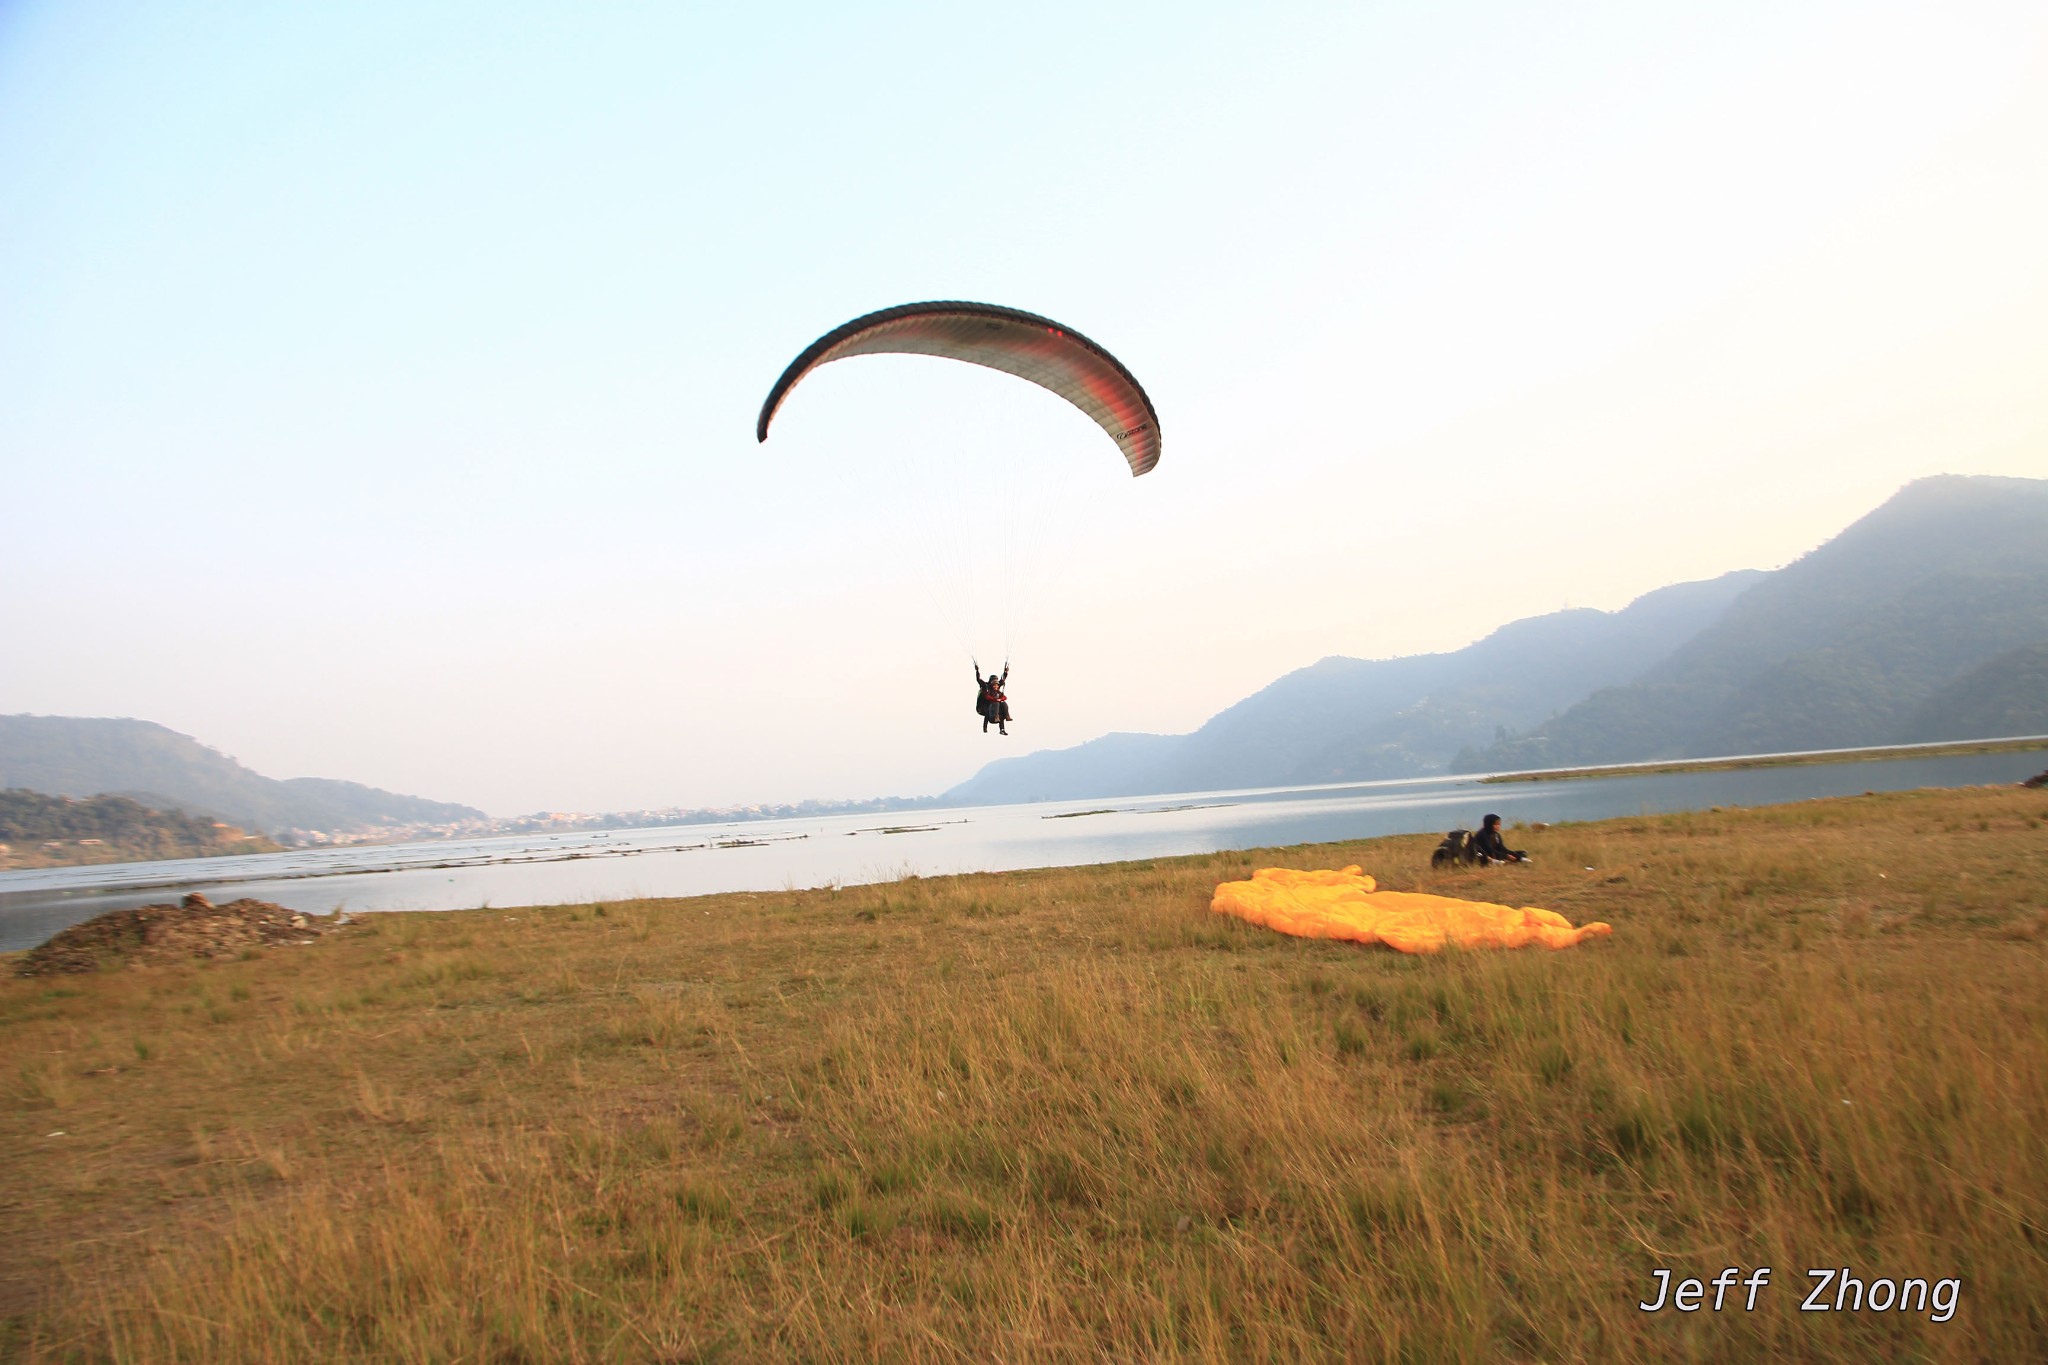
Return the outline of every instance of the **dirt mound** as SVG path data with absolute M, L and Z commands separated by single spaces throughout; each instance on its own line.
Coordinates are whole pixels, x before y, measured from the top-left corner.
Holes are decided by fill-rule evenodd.
M 334 927 L 276 904 L 246 898 L 215 906 L 203 894 L 187 894 L 180 904 L 158 904 L 111 912 L 66 929 L 26 954 L 16 970 L 19 977 L 92 972 L 111 967 L 234 955 L 245 948 L 280 943 L 307 943 Z
M 2048 785 L 2048 770 L 2034 777 L 2024 780 L 2021 785 L 2028 788 L 2040 788 Z

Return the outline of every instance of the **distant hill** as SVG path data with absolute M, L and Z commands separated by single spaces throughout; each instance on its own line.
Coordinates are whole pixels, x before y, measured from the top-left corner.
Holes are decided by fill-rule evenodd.
M 1944 476 L 1915 481 L 1829 542 L 1780 571 L 1747 571 L 1652 592 L 1620 612 L 1565 611 L 1511 623 L 1463 651 L 1371 661 L 1335 657 L 1287 675 L 1184 736 L 1113 734 L 1072 748 L 995 761 L 943 796 L 964 803 L 1100 797 L 1558 766 L 2048 733 L 2048 480 Z
M 1651 592 L 1617 613 L 1580 608 L 1517 621 L 1456 652 L 1371 661 L 1333 657 L 1292 673 L 1219 714 L 1189 736 L 1115 734 L 1069 749 L 1000 760 L 944 794 L 946 800 L 974 803 L 1117 796 L 1156 792 L 1402 777 L 1442 771 L 1459 749 L 1488 742 L 1508 728 L 1531 725 L 1582 698 L 1591 687 L 1631 679 L 1713 621 L 1764 574 L 1744 571 Z
M 2014 718 L 2041 713 L 2040 693 L 2026 693 L 2028 647 L 2048 642 L 2048 480 L 1944 476 L 1917 481 L 1824 545 L 1751 587 L 1721 618 L 1632 682 L 1599 690 L 1551 721 L 1457 756 L 1456 771 L 1520 769 L 1973 737 L 2010 733 Z M 2007 654 L 2013 662 L 1966 689 L 1962 679 Z
M 0 715 L 0 785 L 58 796 L 87 797 L 103 794 L 125 796 L 153 809 L 189 812 L 265 833 L 293 829 L 364 832 L 387 826 L 448 823 L 485 817 L 475 808 L 391 793 L 352 782 L 313 778 L 279 780 L 265 777 L 191 738 L 154 723 L 132 719 Z
M 0 869 L 75 865 L 277 851 L 280 845 L 202 816 L 153 810 L 124 797 L 100 796 L 80 799 L 17 789 L 0 789 Z

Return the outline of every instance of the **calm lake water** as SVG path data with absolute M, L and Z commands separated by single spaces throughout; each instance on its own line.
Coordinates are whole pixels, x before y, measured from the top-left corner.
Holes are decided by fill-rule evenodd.
M 2041 770 L 2045 759 L 2034 751 L 1482 785 L 1476 776 L 862 815 L 301 851 L 239 857 L 0 872 L 0 951 L 27 948 L 93 915 L 201 891 L 217 902 L 247 895 L 310 912 L 414 910 L 569 903 L 887 881 L 903 876 L 1086 864 L 1476 827 L 1485 812 L 1499 812 L 1506 822 L 1561 822 L 1728 806 L 1755 806 L 1868 791 L 2015 783 Z

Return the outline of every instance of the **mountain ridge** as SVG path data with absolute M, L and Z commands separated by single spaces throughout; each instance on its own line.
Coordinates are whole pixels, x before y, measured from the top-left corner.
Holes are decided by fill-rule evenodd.
M 1565 766 L 1788 749 L 1858 747 L 1902 740 L 1912 717 L 1942 686 L 1992 658 L 2048 639 L 2048 481 L 1949 475 L 1917 480 L 1834 537 L 1759 582 L 1719 619 L 1631 684 L 1602 689 L 1534 729 L 1461 754 L 1452 763 L 1456 771 Z M 1930 740 L 1988 737 L 1974 734 L 1929 732 Z M 1921 717 L 1920 730 L 1943 730 L 1933 717 Z
M 996 761 L 940 798 L 968 803 L 1123 796 L 1149 793 L 1397 777 L 1441 771 L 1460 746 L 1483 741 L 1506 725 L 1529 725 L 1583 695 L 1583 677 L 1626 679 L 1686 638 L 1760 577 L 1759 571 L 1741 570 L 1717 578 L 1655 589 L 1615 613 L 1582 607 L 1509 622 L 1460 650 L 1371 661 L 1331 656 L 1282 676 L 1183 736 L 1113 734 L 1067 749 Z
M 2048 698 L 2029 690 L 2041 664 L 2028 649 L 2048 642 L 2048 480 L 1946 474 L 1914 481 L 1792 564 L 1655 589 L 1617 612 L 1567 611 L 1514 620 L 1461 650 L 1372 661 L 1333 656 L 1284 675 L 1183 735 L 1118 734 L 987 764 L 940 799 L 962 803 L 1102 797 L 1535 768 L 1991 736 L 1980 728 L 2048 714 Z M 1991 670 L 1965 690 L 1947 693 L 1975 670 Z
M 125 797 L 150 807 L 224 820 L 246 829 L 275 832 L 293 829 L 358 832 L 414 825 L 435 825 L 485 819 L 484 812 L 468 806 L 393 793 L 354 782 L 322 778 L 273 779 L 257 773 L 208 745 L 156 723 L 130 718 L 92 718 L 0 714 L 0 786 L 83 799 L 104 795 Z

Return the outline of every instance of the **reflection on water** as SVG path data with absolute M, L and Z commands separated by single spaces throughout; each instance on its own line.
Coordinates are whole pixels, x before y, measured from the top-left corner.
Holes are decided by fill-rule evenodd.
M 914 824 L 873 825 L 874 814 L 302 851 L 247 856 L 0 873 L 0 951 L 32 946 L 65 927 L 106 911 L 164 900 L 198 889 L 217 902 L 247 895 L 315 913 L 540 904 L 801 888 L 960 872 L 1084 864 L 1473 827 L 1490 810 L 1513 822 L 1557 822 L 1724 806 L 1751 806 L 1870 791 L 2017 782 L 2039 770 L 2039 751 L 1487 785 L 1462 777 L 917 812 Z

